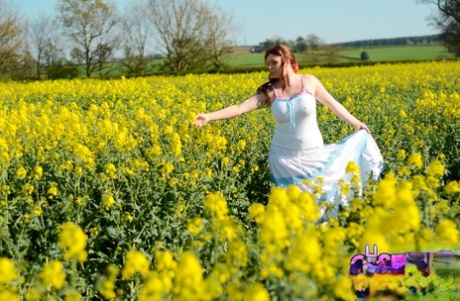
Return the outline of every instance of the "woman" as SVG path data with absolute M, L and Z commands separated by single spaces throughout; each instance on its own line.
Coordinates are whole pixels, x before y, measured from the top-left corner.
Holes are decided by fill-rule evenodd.
M 339 204 L 347 201 L 350 196 L 344 198 L 338 193 L 340 179 L 346 179 L 347 175 L 346 170 L 348 162 L 353 161 L 360 166 L 362 186 L 371 176 L 375 181 L 383 170 L 383 159 L 379 149 L 371 135 L 368 127 L 352 115 L 337 101 L 330 94 L 316 77 L 308 74 L 304 75 L 297 74 L 298 64 L 292 51 L 286 45 L 278 45 L 266 52 L 265 57 L 268 67 L 270 81 L 259 87 L 256 94 L 242 102 L 211 113 L 203 114 L 198 114 L 193 124 L 200 127 L 211 121 L 233 118 L 269 104 L 277 125 L 269 153 L 269 162 L 271 178 L 275 185 L 280 186 L 296 185 L 302 190 L 312 192 L 316 189 L 304 180 L 314 180 L 321 177 L 321 188 L 322 192 L 317 199 L 334 203 L 333 210 L 329 211 L 323 218 L 336 215 Z M 328 107 L 340 118 L 355 128 L 356 132 L 336 144 L 324 145 L 322 136 L 317 124 L 316 113 L 316 100 Z

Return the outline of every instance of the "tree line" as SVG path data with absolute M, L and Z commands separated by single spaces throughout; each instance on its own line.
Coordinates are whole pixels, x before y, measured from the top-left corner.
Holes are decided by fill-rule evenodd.
M 125 75 L 132 76 L 143 76 L 152 72 L 152 62 L 160 56 L 164 58 L 159 68 L 164 71 L 178 72 L 196 69 L 221 69 L 224 65 L 224 58 L 236 45 L 235 35 L 237 31 L 233 15 L 203 0 L 131 0 L 122 12 L 111 0 L 58 0 L 53 17 L 41 14 L 32 20 L 26 20 L 20 16 L 17 9 L 7 0 L 0 0 L 0 78 L 27 79 L 39 79 L 70 78 L 83 74 L 87 77 L 103 77 L 112 71 L 111 68 L 122 68 Z
M 335 44 L 334 45 L 340 46 L 345 48 L 348 47 L 361 47 L 384 46 L 393 46 L 414 45 L 418 45 L 437 44 L 441 43 L 439 35 L 425 35 L 423 36 L 413 36 L 392 38 L 374 39 L 363 40 L 353 41 Z
M 194 70 L 222 71 L 226 69 L 226 58 L 237 45 L 236 40 L 239 28 L 232 13 L 222 9 L 216 4 L 212 5 L 206 0 L 131 0 L 122 11 L 110 0 L 58 0 L 53 17 L 46 15 L 39 15 L 31 20 L 21 17 L 17 9 L 7 0 L 0 0 L 0 79 L 48 79 L 77 77 L 82 74 L 87 77 L 104 77 L 111 73 L 113 68 L 122 69 L 122 74 L 129 76 L 142 76 L 150 74 L 155 70 L 163 72 L 180 72 Z M 440 30 L 440 35 L 432 36 L 361 41 L 341 44 L 341 47 L 352 46 L 379 46 L 383 43 L 429 43 L 438 40 L 448 46 L 451 51 L 460 57 L 460 6 L 458 0 L 437 1 L 433 0 L 416 0 L 420 2 L 438 6 L 437 14 L 432 16 L 431 23 Z M 253 48 L 254 52 L 263 51 L 279 43 L 289 44 L 295 52 L 309 53 L 313 58 L 317 55 L 315 50 L 319 50 L 334 58 L 340 45 L 327 45 L 318 37 L 312 34 L 305 37 L 299 37 L 294 41 L 287 41 L 282 38 L 268 39 Z M 163 60 L 156 60 L 159 56 Z

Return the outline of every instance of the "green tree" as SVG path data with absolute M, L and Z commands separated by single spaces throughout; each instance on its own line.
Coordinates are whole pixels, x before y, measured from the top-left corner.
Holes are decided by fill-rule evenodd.
M 41 14 L 31 21 L 31 26 L 29 26 L 28 35 L 28 39 L 31 46 L 31 49 L 34 54 L 35 62 L 36 76 L 39 80 L 44 76 L 43 69 L 48 69 L 48 68 L 64 58 L 64 53 L 62 49 L 64 46 L 59 35 L 57 27 L 54 20 L 48 16 Z
M 366 51 L 362 51 L 360 57 L 362 61 L 366 61 L 369 60 L 369 55 Z
M 460 1 L 456 0 L 418 0 L 418 2 L 428 4 L 435 5 L 438 9 L 438 13 L 430 17 L 433 23 L 440 31 L 439 39 L 457 56 L 460 56 Z
M 11 7 L 4 1 L 0 0 L 0 73 L 4 76 L 15 70 L 20 59 L 21 55 L 21 51 L 23 44 L 22 40 L 23 26 L 20 21 L 16 10 Z
M 123 64 L 128 70 L 128 75 L 141 76 L 146 75 L 147 71 L 147 67 L 151 57 L 148 53 L 148 48 L 151 43 L 152 32 L 148 17 L 148 10 L 146 10 L 144 1 L 138 1 L 140 0 L 131 2 L 124 14 L 122 19 L 123 41 L 122 45 L 124 57 Z
M 59 12 L 59 20 L 63 26 L 64 34 L 69 39 L 73 46 L 72 55 L 75 61 L 84 63 L 85 69 L 86 77 L 91 77 L 94 71 L 98 70 L 101 77 L 102 75 L 102 68 L 113 52 L 119 45 L 120 40 L 117 26 L 119 23 L 116 6 L 112 2 L 107 3 L 102 0 L 59 0 L 57 7 Z
M 306 40 L 303 37 L 299 36 L 296 40 L 295 47 L 296 51 L 301 52 L 307 51 L 308 47 Z
M 224 12 L 216 7 L 211 7 L 203 0 L 149 0 L 149 15 L 159 40 L 158 44 L 162 49 L 166 56 L 171 70 L 177 72 L 194 69 L 205 69 L 211 67 L 217 67 L 221 66 L 223 57 L 231 52 L 234 44 L 230 37 L 234 28 L 231 16 L 228 12 Z

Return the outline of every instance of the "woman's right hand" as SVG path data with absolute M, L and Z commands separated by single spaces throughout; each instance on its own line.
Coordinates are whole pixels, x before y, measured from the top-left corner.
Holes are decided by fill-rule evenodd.
M 196 120 L 191 123 L 194 125 L 200 127 L 208 123 L 209 122 L 209 118 L 208 114 L 199 114 L 196 116 Z

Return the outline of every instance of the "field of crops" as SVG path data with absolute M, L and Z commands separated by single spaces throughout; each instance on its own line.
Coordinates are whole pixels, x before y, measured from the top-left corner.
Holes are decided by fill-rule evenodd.
M 380 46 L 361 48 L 342 48 L 337 53 L 337 58 L 334 63 L 359 62 L 363 51 L 368 53 L 370 62 L 389 61 L 433 60 L 449 58 L 454 58 L 453 53 L 449 53 L 447 49 L 442 45 L 409 45 L 405 46 Z M 229 60 L 229 65 L 233 67 L 264 67 L 264 53 L 252 53 L 240 51 L 234 54 Z M 325 53 L 319 50 L 316 55 L 316 59 L 312 61 L 313 54 L 309 52 L 296 54 L 297 58 L 300 62 L 300 64 L 308 66 L 313 64 L 330 63 Z
M 0 82 L 0 300 L 355 300 L 356 283 L 347 275 L 352 254 L 362 253 L 366 244 L 376 244 L 380 253 L 460 248 L 460 72 L 460 61 L 330 69 L 317 68 L 299 71 L 315 74 L 338 100 L 370 127 L 386 161 L 385 173 L 378 183 L 369 183 L 362 198 L 355 199 L 341 210 L 338 217 L 317 225 L 319 210 L 313 196 L 293 188 L 283 189 L 270 187 L 267 159 L 274 124 L 269 107 L 232 120 L 216 122 L 199 129 L 190 125 L 197 113 L 221 108 L 249 97 L 267 77 L 266 73 L 223 75 L 195 75 L 113 80 L 66 80 L 24 83 Z M 460 276 L 454 272 L 442 278 L 434 272 L 425 278 L 414 271 L 403 276 L 380 282 L 372 289 L 410 300 L 457 300 Z M 337 142 L 352 132 L 352 128 L 339 120 L 326 108 L 318 105 L 319 123 L 326 143 Z M 350 183 L 341 183 L 344 193 L 354 188 L 353 177 Z

